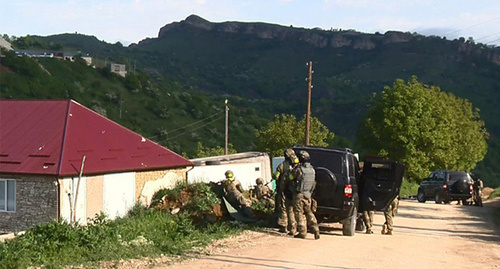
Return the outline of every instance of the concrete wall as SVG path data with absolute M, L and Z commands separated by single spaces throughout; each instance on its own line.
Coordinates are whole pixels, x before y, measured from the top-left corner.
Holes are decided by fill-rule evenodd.
M 172 188 L 179 182 L 186 182 L 186 167 L 177 169 L 141 172 L 118 173 L 86 177 L 82 177 L 78 185 L 78 177 L 71 177 L 58 179 L 49 177 L 9 175 L 0 175 L 1 179 L 14 179 L 16 183 L 16 212 L 0 212 L 0 233 L 22 231 L 39 223 L 57 220 L 59 207 L 59 218 L 69 222 L 73 220 L 81 224 L 86 224 L 88 218 L 92 218 L 97 214 L 103 212 L 112 219 L 124 216 L 138 201 L 145 205 L 149 205 L 155 192 L 163 188 Z M 72 210 L 75 214 L 73 219 Z
M 186 171 L 185 167 L 180 169 L 176 169 L 159 171 L 137 172 L 136 175 L 136 201 L 140 201 L 142 205 L 148 206 L 151 204 L 151 200 L 153 196 L 158 190 L 166 188 L 173 188 L 179 182 L 187 182 Z
M 28 228 L 33 227 L 38 223 L 45 222 L 57 219 L 57 182 L 56 178 L 37 176 L 1 175 L 0 176 L 3 179 L 14 179 L 16 183 L 16 212 L 0 212 L 0 232 L 13 232 L 22 231 Z

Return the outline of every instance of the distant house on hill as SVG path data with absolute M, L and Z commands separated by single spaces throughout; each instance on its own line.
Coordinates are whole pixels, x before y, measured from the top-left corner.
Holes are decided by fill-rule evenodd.
M 103 212 L 111 218 L 122 216 L 139 201 L 146 206 L 150 203 L 153 194 L 159 189 L 173 187 L 178 181 L 187 181 L 187 168 L 193 166 L 192 162 L 175 153 L 108 119 L 72 100 L 56 101 L 0 100 L 0 233 L 24 230 L 37 224 L 53 220 L 75 221 L 85 224 L 87 219 Z
M 126 69 L 126 65 L 122 64 L 111 63 L 110 66 L 110 71 L 119 75 L 123 77 L 125 77 L 127 73 Z

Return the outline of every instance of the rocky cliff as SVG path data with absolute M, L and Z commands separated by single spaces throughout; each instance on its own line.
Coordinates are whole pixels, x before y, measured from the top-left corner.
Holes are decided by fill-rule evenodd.
M 282 41 L 297 42 L 301 42 L 317 48 L 351 48 L 355 50 L 371 50 L 395 43 L 403 43 L 420 42 L 427 37 L 414 33 L 393 31 L 389 31 L 384 34 L 372 34 L 362 33 L 352 30 L 340 30 L 336 29 L 324 30 L 317 28 L 312 29 L 298 28 L 291 26 L 283 26 L 274 24 L 262 23 L 254 23 L 232 22 L 213 23 L 195 15 L 191 15 L 184 20 L 168 24 L 161 28 L 158 35 L 158 39 L 168 38 L 170 32 L 179 31 L 188 31 L 193 32 L 208 31 L 212 31 L 224 33 L 248 35 L 263 39 L 274 39 Z M 484 46 L 477 46 L 466 42 L 459 45 L 455 52 L 464 56 L 480 56 L 495 64 L 500 65 L 500 48 L 490 48 L 484 51 Z M 151 40 L 143 40 L 144 44 Z

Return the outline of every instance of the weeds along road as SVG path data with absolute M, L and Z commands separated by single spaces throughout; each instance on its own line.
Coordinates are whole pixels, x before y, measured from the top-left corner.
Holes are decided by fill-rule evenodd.
M 288 236 L 283 236 L 273 229 L 263 232 L 248 232 L 238 237 L 223 241 L 222 245 L 208 249 L 210 254 L 168 266 L 157 264 L 157 268 L 201 268 L 205 269 L 220 268 L 275 268 L 279 269 L 300 268 L 332 268 L 336 269 L 373 268 L 500 268 L 500 232 L 494 222 L 493 211 L 499 210 L 500 199 L 484 203 L 485 207 L 454 205 L 435 204 L 432 200 L 424 204 L 413 201 L 401 201 L 399 210 L 395 220 L 394 236 L 380 234 L 381 226 L 385 220 L 382 213 L 377 212 L 374 221 L 374 234 L 357 233 L 352 237 L 342 236 L 341 226 L 337 224 L 321 226 L 321 239 L 315 241 L 310 233 L 307 239 L 298 239 Z

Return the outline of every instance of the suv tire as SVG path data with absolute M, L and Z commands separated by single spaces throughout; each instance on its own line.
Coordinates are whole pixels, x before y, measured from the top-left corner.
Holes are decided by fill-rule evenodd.
M 436 204 L 440 204 L 444 201 L 443 200 L 439 192 L 440 191 L 436 191 L 435 196 L 435 202 Z
M 423 203 L 427 202 L 426 201 L 426 199 L 425 195 L 421 189 L 419 189 L 417 194 L 417 198 L 418 202 Z
M 357 208 L 356 205 L 353 209 L 353 215 L 344 221 L 342 229 L 343 235 L 348 236 L 353 236 L 355 233 L 356 224 L 357 216 Z

